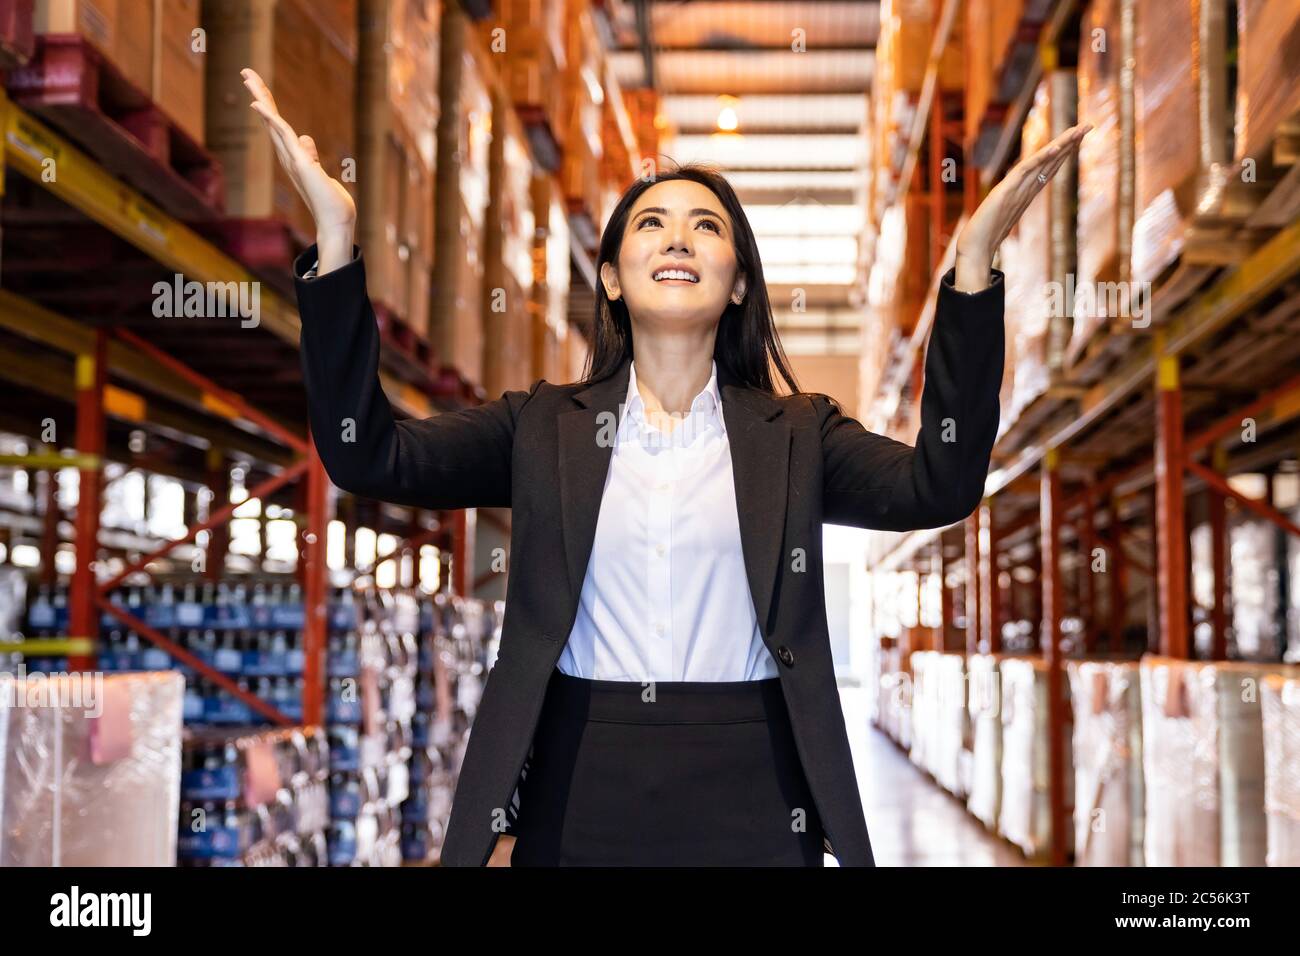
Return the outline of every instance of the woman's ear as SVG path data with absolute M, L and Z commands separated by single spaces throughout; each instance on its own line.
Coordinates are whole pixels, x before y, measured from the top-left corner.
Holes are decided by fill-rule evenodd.
M 746 276 L 742 273 L 736 280 L 731 298 L 734 303 L 738 305 L 742 303 L 744 298 L 747 282 Z
M 621 289 L 618 278 L 617 271 L 610 262 L 606 262 L 601 264 L 601 280 L 604 285 L 607 296 L 611 301 L 616 300 L 621 296 Z

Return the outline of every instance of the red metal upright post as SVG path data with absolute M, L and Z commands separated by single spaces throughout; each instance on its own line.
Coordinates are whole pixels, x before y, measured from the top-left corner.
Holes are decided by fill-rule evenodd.
M 303 718 L 306 725 L 320 725 L 324 723 L 325 663 L 328 621 L 328 570 L 326 560 L 329 480 L 314 441 L 310 441 L 305 479 L 307 490 L 307 513 L 301 552 L 303 557 L 304 617 L 303 645 L 305 662 L 304 669 Z
M 1064 730 L 1065 726 L 1064 666 L 1061 654 L 1061 619 L 1063 611 L 1063 591 L 1060 573 L 1059 532 L 1062 518 L 1058 449 L 1048 447 L 1043 462 L 1040 503 L 1042 574 L 1042 650 L 1047 669 L 1049 760 L 1049 798 L 1051 829 L 1051 865 L 1061 866 L 1066 863 L 1065 843 L 1068 823 L 1066 814 Z
M 991 499 L 985 499 L 977 513 L 978 522 L 979 566 L 980 593 L 979 606 L 980 613 L 979 648 L 982 653 L 997 653 L 1000 649 L 1000 636 L 1002 624 L 1002 607 L 997 560 L 998 537 L 993 520 L 993 508 Z
M 1227 593 L 1228 559 L 1226 497 L 1213 487 L 1207 487 L 1212 554 L 1211 559 L 1213 578 L 1213 605 L 1211 609 L 1212 639 L 1211 660 L 1227 660 Z M 1226 472 L 1226 453 L 1222 445 L 1216 445 L 1213 454 L 1215 471 Z
M 967 518 L 964 523 L 965 556 L 967 569 L 965 650 L 967 655 L 973 655 L 980 652 L 979 639 L 980 619 L 980 584 L 979 529 L 978 514 Z
M 1096 501 L 1091 484 L 1084 491 L 1084 510 L 1079 528 L 1081 560 L 1078 571 L 1080 615 L 1083 620 L 1084 645 L 1089 654 L 1096 649 L 1098 631 L 1097 617 L 1099 582 L 1093 570 L 1093 552 L 1097 540 L 1095 520 Z
M 1110 501 L 1110 518 L 1109 533 L 1111 552 L 1107 567 L 1110 585 L 1108 650 L 1113 653 L 1117 652 L 1123 647 L 1127 608 L 1127 562 L 1124 551 L 1122 522 L 1118 496 L 1112 495 Z
M 1186 579 L 1187 572 L 1184 508 L 1184 479 L 1183 422 L 1178 356 L 1161 354 L 1157 364 L 1157 411 L 1155 457 L 1156 497 L 1155 527 L 1157 543 L 1156 585 L 1158 598 L 1159 646 L 1161 655 L 1182 659 L 1189 658 Z
M 95 330 L 94 351 L 77 355 L 75 365 L 76 407 L 76 447 L 79 454 L 93 456 L 92 460 L 79 469 L 78 497 L 75 521 L 75 562 L 70 595 L 70 637 L 98 639 L 98 613 L 94 565 L 97 553 L 101 502 L 103 456 L 106 440 L 104 397 L 108 332 L 102 327 Z M 69 656 L 70 670 L 93 670 L 96 665 L 96 654 Z

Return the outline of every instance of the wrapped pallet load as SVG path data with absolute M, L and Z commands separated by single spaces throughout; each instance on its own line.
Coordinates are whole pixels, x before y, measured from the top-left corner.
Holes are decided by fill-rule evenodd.
M 1134 99 L 1135 215 L 1132 246 L 1132 281 L 1153 284 L 1186 252 L 1191 254 L 1197 227 L 1243 218 L 1258 199 L 1232 162 L 1228 119 L 1227 0 L 1168 0 L 1159 4 L 1139 3 L 1136 8 Z
M 1073 722 L 1075 864 L 1081 866 L 1143 866 L 1144 799 L 1143 788 L 1141 701 L 1138 664 L 1125 661 L 1071 661 L 1067 663 L 1071 691 Z
M 535 229 L 532 250 L 533 290 L 530 302 L 533 348 L 529 380 L 540 377 L 554 383 L 571 382 L 567 361 L 568 335 L 581 336 L 576 328 L 571 329 L 567 320 L 570 277 L 570 237 L 562 194 L 554 177 L 548 174 L 534 174 L 530 186 Z
M 600 217 L 602 203 L 599 170 L 603 154 L 601 105 L 603 96 L 601 78 L 604 74 L 603 50 L 589 0 L 569 0 L 569 17 L 566 23 L 565 41 L 565 65 L 561 80 L 562 84 L 560 134 L 563 145 L 561 180 L 577 241 L 585 248 L 594 251 L 604 224 Z
M 1284 677 L 1280 675 L 1267 675 L 1262 684 L 1262 712 L 1264 753 L 1266 837 L 1267 841 L 1266 862 L 1267 866 L 1286 867 L 1300 866 L 1300 677 Z
M 941 786 L 957 797 L 964 798 L 969 788 L 968 744 L 969 728 L 965 655 L 956 653 L 942 653 L 935 656 L 934 667 L 937 725 L 933 740 L 932 773 Z
M 434 285 L 438 292 L 431 303 L 430 341 L 437 356 L 471 382 L 483 381 L 483 341 L 482 310 L 485 260 L 483 250 L 488 191 L 489 148 L 492 137 L 492 101 L 476 51 L 478 41 L 459 3 L 445 3 L 440 32 L 440 71 L 435 220 L 435 244 L 438 249 L 456 250 L 455 254 L 435 257 Z
M 1144 773 L 1147 802 L 1144 849 L 1147 866 L 1263 866 L 1266 854 L 1263 728 L 1260 683 L 1269 672 L 1295 676 L 1296 668 L 1254 663 L 1185 661 L 1149 655 L 1141 661 Z
M 525 389 L 529 386 L 533 351 L 533 331 L 529 307 L 532 296 L 534 220 L 531 198 L 532 162 L 524 132 L 509 100 L 499 90 L 493 94 L 493 133 L 489 154 L 489 202 L 486 219 L 483 323 L 485 336 L 483 386 L 493 396 L 509 389 Z
M 1047 663 L 1040 658 L 1009 658 L 1000 661 L 1002 742 L 1001 784 L 1002 790 L 997 829 L 1003 836 L 1018 846 L 1033 860 L 1049 852 L 1051 838 L 1049 705 Z M 1063 731 L 1066 774 L 1064 783 L 1068 813 L 1073 799 L 1074 788 L 1067 686 L 1063 692 L 1067 723 Z M 1068 831 L 1064 836 L 1068 851 L 1074 835 Z
M 1235 108 L 1235 158 L 1239 163 L 1247 158 L 1266 163 L 1271 152 L 1273 140 L 1284 123 L 1295 120 L 1300 107 L 1300 82 L 1296 81 L 1297 58 L 1297 38 L 1300 34 L 1300 5 L 1293 0 L 1240 0 L 1236 3 L 1238 44 L 1238 81 Z
M 967 807 L 973 815 L 991 829 L 996 827 L 1000 797 L 1001 728 L 998 702 L 1000 683 L 996 656 L 991 654 L 976 654 L 968 656 L 967 665 L 969 676 L 968 701 L 972 756 L 972 762 Z
M 433 260 L 437 125 L 439 116 L 438 84 L 440 0 L 362 0 L 359 20 L 356 123 L 358 203 L 357 242 L 365 252 L 368 293 L 374 303 L 396 315 L 422 337 L 428 334 Z
M 176 862 L 181 768 L 182 706 L 185 682 L 179 672 L 141 672 L 107 675 L 97 673 L 31 674 L 22 677 L 0 676 L 0 866 L 174 866 Z
M 293 239 L 303 247 L 316 240 L 315 222 L 274 153 L 273 145 L 258 114 L 250 109 L 240 70 L 251 66 L 274 92 L 279 113 L 297 130 L 311 133 L 325 171 L 348 186 L 357 180 L 347 174 L 357 156 L 353 105 L 356 86 L 357 42 L 357 0 L 203 0 L 203 25 L 210 39 L 206 56 L 205 97 L 208 147 L 222 163 L 226 178 L 226 213 L 237 219 L 284 221 Z M 298 81 L 308 75 L 312 82 Z
M 1071 159 L 1032 201 L 1019 220 L 1014 237 L 1001 248 L 1001 263 L 1007 280 L 1007 368 L 1001 400 L 1004 432 L 1048 387 L 1060 365 L 1073 320 L 1064 295 L 1075 266 L 1075 215 L 1074 164 Z M 1031 155 L 1076 122 L 1076 80 L 1072 71 L 1052 70 L 1040 81 L 1022 133 L 1021 155 Z
M 1080 361 L 1094 337 L 1127 307 L 1133 208 L 1133 128 L 1132 55 L 1135 0 L 1096 0 L 1087 7 L 1081 24 L 1078 76 L 1078 122 L 1094 127 L 1081 143 L 1078 152 L 1078 218 L 1077 275 L 1073 305 L 1074 322 L 1066 356 L 1067 366 Z

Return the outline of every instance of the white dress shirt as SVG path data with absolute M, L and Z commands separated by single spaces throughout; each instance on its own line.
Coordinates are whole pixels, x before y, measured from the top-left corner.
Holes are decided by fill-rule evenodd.
M 743 559 L 730 450 L 714 364 L 708 384 L 693 400 L 690 412 L 665 433 L 647 422 L 633 362 L 601 503 L 591 557 L 581 591 L 577 618 L 556 666 L 565 674 L 588 679 L 631 681 L 746 681 L 780 676 L 775 662 L 762 640 Z

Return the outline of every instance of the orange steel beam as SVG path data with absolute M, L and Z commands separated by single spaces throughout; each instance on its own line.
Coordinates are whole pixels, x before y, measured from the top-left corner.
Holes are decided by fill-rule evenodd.
M 308 443 L 301 437 L 252 406 L 239 395 L 221 387 L 209 379 L 127 329 L 118 328 L 114 330 L 117 336 L 171 371 L 205 391 L 204 402 L 209 409 L 230 419 L 241 417 L 255 424 L 301 454 L 307 454 Z
M 1231 486 L 1223 476 L 1198 462 L 1188 460 L 1186 464 L 1187 469 L 1204 481 L 1209 487 L 1223 495 L 1234 498 L 1244 507 L 1265 520 L 1269 521 L 1293 535 L 1300 536 L 1300 526 L 1293 522 L 1282 512 L 1263 501 L 1246 496 Z
M 1179 659 L 1189 659 L 1186 575 L 1187 569 L 1184 488 L 1183 418 L 1178 355 L 1162 355 L 1157 364 L 1157 412 L 1155 453 L 1156 493 L 1155 525 L 1157 549 L 1157 586 L 1160 654 Z
M 1209 519 L 1212 552 L 1211 559 L 1213 578 L 1213 604 L 1210 610 L 1210 617 L 1212 629 L 1212 660 L 1224 660 L 1227 656 L 1227 552 L 1228 548 L 1227 535 L 1226 496 L 1211 486 L 1208 490 Z M 1223 459 L 1223 446 L 1215 446 L 1216 458 Z
M 102 596 L 97 596 L 96 603 L 98 607 L 114 616 L 172 656 L 182 661 L 275 723 L 285 726 L 291 726 L 295 723 L 280 711 L 250 692 L 239 687 L 237 683 L 161 633 L 140 619 Z
M 1300 392 L 1300 375 L 1297 375 L 1276 388 L 1265 393 L 1239 410 L 1225 416 L 1193 437 L 1189 437 L 1184 444 L 1185 454 L 1192 455 L 1208 447 L 1229 434 L 1240 431 L 1243 418 L 1252 417 L 1287 399 L 1295 397 L 1295 393 Z M 1293 417 L 1300 412 L 1300 403 L 1288 402 L 1285 408 L 1280 410 L 1285 418 Z
M 1049 760 L 1049 799 L 1051 828 L 1050 851 L 1052 865 L 1063 866 L 1066 862 L 1065 840 L 1068 834 L 1066 813 L 1064 731 L 1065 724 L 1064 665 L 1061 654 L 1061 620 L 1064 610 L 1060 563 L 1061 488 L 1058 450 L 1050 447 L 1044 456 L 1041 477 L 1040 507 L 1042 516 L 1041 525 L 1042 650 L 1047 669 Z
M 95 330 L 94 352 L 78 354 L 75 361 L 76 411 L 75 441 L 78 453 L 95 457 L 94 467 L 79 468 L 78 503 L 75 518 L 75 564 L 71 584 L 69 625 L 71 636 L 97 640 L 98 630 L 95 606 L 95 565 L 97 557 L 102 485 L 102 458 L 106 442 L 106 422 L 104 404 L 108 331 L 101 327 Z M 69 667 L 73 670 L 93 670 L 96 665 L 96 654 L 69 656 Z

